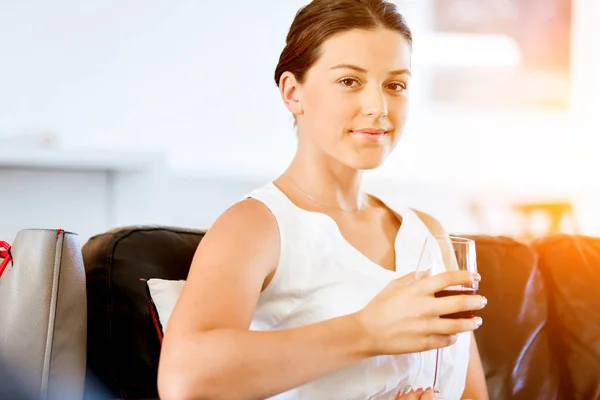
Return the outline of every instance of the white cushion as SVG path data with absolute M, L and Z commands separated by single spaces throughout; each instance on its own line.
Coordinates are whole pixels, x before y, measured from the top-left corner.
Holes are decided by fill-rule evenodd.
M 168 280 L 154 278 L 146 280 L 149 289 L 151 298 L 156 308 L 157 314 L 164 333 L 173 310 L 185 284 L 185 280 Z

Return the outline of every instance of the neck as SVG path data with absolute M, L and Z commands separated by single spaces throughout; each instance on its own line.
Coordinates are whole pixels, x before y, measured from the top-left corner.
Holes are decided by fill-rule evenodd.
M 362 171 L 351 168 L 333 159 L 328 155 L 315 151 L 299 148 L 290 165 L 283 175 L 289 178 L 303 191 L 322 204 L 346 210 L 358 210 L 364 206 L 364 199 L 361 195 Z

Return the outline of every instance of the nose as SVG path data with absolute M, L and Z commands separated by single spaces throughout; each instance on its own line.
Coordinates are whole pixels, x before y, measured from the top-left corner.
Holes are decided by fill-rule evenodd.
M 388 109 L 387 100 L 383 91 L 379 88 L 373 88 L 370 90 L 365 90 L 364 95 L 363 111 L 365 115 L 371 118 L 378 119 L 388 116 Z

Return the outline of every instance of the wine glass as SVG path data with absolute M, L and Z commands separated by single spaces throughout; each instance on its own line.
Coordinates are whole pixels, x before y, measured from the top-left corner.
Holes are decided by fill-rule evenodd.
M 424 243 L 416 270 L 416 279 L 420 279 L 424 277 L 454 270 L 467 270 L 473 273 L 477 272 L 475 245 L 474 241 L 470 239 L 453 236 L 428 236 Z M 445 297 L 455 295 L 476 295 L 479 288 L 477 283 L 455 286 L 449 287 L 435 294 L 435 297 Z M 434 396 L 435 399 L 443 399 L 443 393 L 440 392 L 441 369 L 444 351 L 441 349 L 436 349 L 436 357 L 433 384 Z M 465 311 L 441 316 L 439 318 L 470 318 L 474 317 L 474 311 Z

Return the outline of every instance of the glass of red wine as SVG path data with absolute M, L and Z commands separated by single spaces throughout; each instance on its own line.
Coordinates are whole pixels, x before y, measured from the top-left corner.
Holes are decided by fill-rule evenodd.
M 428 236 L 425 241 L 417 267 L 416 274 L 417 279 L 453 270 L 467 270 L 473 273 L 477 272 L 476 254 L 474 241 L 470 239 L 453 236 Z M 477 283 L 472 284 L 449 287 L 439 292 L 435 293 L 435 297 L 445 297 L 455 295 L 476 295 L 479 288 Z M 440 390 L 443 354 L 443 349 L 437 349 L 433 382 L 434 396 L 435 399 L 443 399 L 443 394 Z M 470 318 L 474 317 L 474 311 L 467 311 L 440 316 L 440 318 Z

